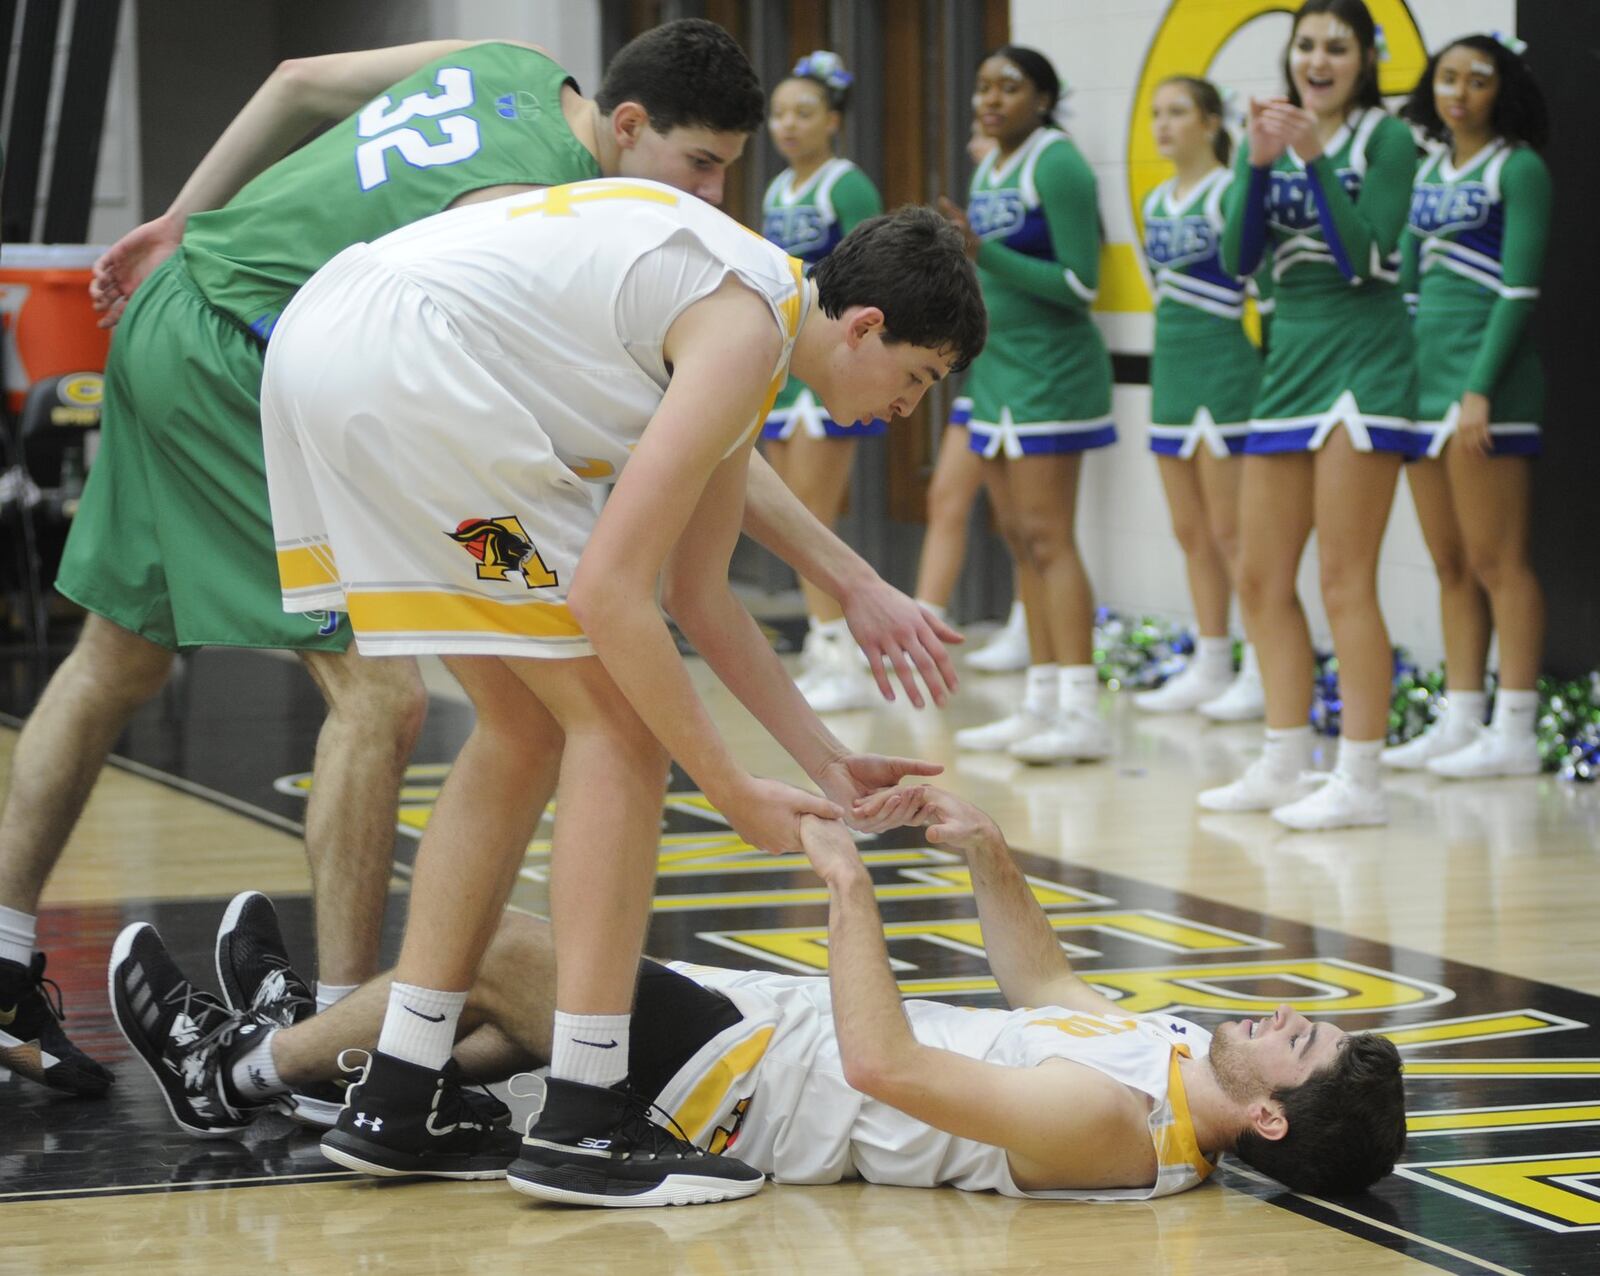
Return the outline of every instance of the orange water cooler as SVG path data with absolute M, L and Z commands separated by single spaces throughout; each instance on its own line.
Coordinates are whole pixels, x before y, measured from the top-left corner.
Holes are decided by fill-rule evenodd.
M 90 245 L 7 245 L 0 249 L 0 323 L 4 328 L 4 387 L 12 412 L 19 411 L 29 386 L 46 377 L 71 372 L 104 370 L 112 331 L 99 329 L 88 295 L 92 263 L 105 249 Z

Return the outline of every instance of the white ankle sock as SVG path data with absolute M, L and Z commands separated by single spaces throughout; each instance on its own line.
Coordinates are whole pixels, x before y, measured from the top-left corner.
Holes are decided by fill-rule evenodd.
M 557 1010 L 555 1014 L 550 1075 L 556 1078 L 607 1088 L 625 1079 L 627 1073 L 631 1015 L 573 1015 Z
M 1538 704 L 1538 692 L 1531 690 L 1509 690 L 1501 689 L 1496 692 L 1491 728 L 1498 734 L 1512 737 L 1533 734 L 1535 730 Z
M 1361 787 L 1370 788 L 1378 787 L 1381 781 L 1380 755 L 1386 741 L 1381 739 L 1366 741 L 1356 741 L 1341 736 L 1339 743 L 1336 773 L 1344 776 Z
M 1059 700 L 1059 688 L 1058 667 L 1054 664 L 1040 664 L 1028 667 L 1025 674 L 1025 686 L 1022 707 L 1024 712 L 1030 712 L 1041 717 L 1050 715 L 1057 707 Z
M 1247 677 L 1259 680 L 1260 674 L 1259 661 L 1256 649 L 1253 643 L 1245 642 L 1243 649 L 1240 672 L 1240 677 Z
M 458 1021 L 466 1000 L 467 992 L 441 991 L 394 982 L 391 986 L 388 1006 L 377 1047 L 380 1052 L 434 1070 L 441 1069 L 449 1059 L 453 1048 Z
M 1099 694 L 1099 682 L 1098 673 L 1094 665 L 1058 666 L 1058 704 L 1060 709 L 1093 712 L 1097 709 Z
M 26 967 L 30 964 L 37 944 L 37 920 L 35 915 L 0 906 L 0 959 L 16 962 Z
M 1024 604 L 1019 600 L 1015 600 L 1011 606 L 1006 623 L 1006 628 L 1026 632 L 1026 614 Z
M 1295 777 L 1310 766 L 1313 741 L 1311 727 L 1307 726 L 1284 729 L 1266 728 L 1263 759 L 1274 774 L 1287 778 Z
M 359 985 L 334 985 L 318 980 L 316 984 L 316 1013 L 322 1013 L 356 990 Z
M 258 1032 L 256 1042 L 233 1063 L 230 1072 L 231 1086 L 238 1097 L 246 1101 L 262 1099 L 286 1092 L 291 1088 L 281 1080 L 273 1060 L 271 1043 L 279 1028 L 274 1027 Z
M 1479 726 L 1484 723 L 1487 706 L 1487 696 L 1483 690 L 1459 690 L 1446 688 L 1444 695 L 1447 716 L 1451 720 L 1470 720 Z
M 1213 681 L 1221 681 L 1231 677 L 1233 645 L 1231 638 L 1199 636 L 1196 641 L 1195 653 L 1191 663 L 1195 669 Z

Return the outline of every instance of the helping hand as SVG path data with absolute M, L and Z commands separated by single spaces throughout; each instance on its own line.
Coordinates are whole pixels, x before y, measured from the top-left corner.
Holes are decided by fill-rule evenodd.
M 807 816 L 839 822 L 845 812 L 832 802 L 781 782 L 745 776 L 729 793 L 718 795 L 712 802 L 737 833 L 752 847 L 773 854 L 797 854 L 802 852 L 800 833 L 801 821 Z
M 925 707 L 913 668 L 919 671 L 935 704 L 942 706 L 958 685 L 957 672 L 944 645 L 965 641 L 960 633 L 931 614 L 905 594 L 879 578 L 841 601 L 850 632 L 867 657 L 870 670 L 884 699 L 891 702 L 896 698 L 889 672 L 893 667 L 914 707 Z
M 870 822 L 878 827 L 923 826 L 927 828 L 926 839 L 930 845 L 947 846 L 968 855 L 1005 846 L 1003 837 L 990 817 L 977 807 L 943 790 L 930 785 L 915 785 L 883 791 L 853 803 L 852 820 Z
M 845 818 L 852 827 L 864 832 L 875 833 L 896 826 L 900 821 L 857 818 L 851 809 L 862 800 L 882 791 L 892 791 L 902 778 L 913 775 L 928 776 L 941 774 L 942 765 L 918 760 L 867 754 L 849 754 L 829 762 L 813 778 L 823 792 L 843 810 Z

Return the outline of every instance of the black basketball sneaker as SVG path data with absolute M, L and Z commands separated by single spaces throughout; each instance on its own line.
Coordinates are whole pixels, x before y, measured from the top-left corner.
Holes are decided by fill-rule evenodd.
M 761 1189 L 765 1176 L 742 1161 L 704 1151 L 685 1138 L 675 1123 L 667 1129 L 652 1119 L 653 1104 L 621 1086 L 605 1088 L 547 1078 L 545 1105 L 526 1133 L 518 1159 L 507 1172 L 507 1182 L 517 1191 L 550 1201 L 611 1207 L 640 1207 L 708 1203 L 750 1196 Z
M 282 1027 L 290 1027 L 315 1013 L 315 997 L 308 983 L 293 969 L 271 899 L 258 891 L 247 891 L 233 897 L 219 927 L 214 951 L 218 980 L 230 1007 Z M 333 1128 L 346 1101 L 347 1080 L 341 1079 L 298 1086 L 282 1101 L 289 1115 L 299 1123 L 322 1129 Z M 476 1120 L 499 1126 L 510 1125 L 511 1109 L 485 1090 L 471 1088 L 463 1092 Z
M 265 1027 L 242 1012 L 232 1011 L 208 993 L 192 984 L 179 970 L 152 925 L 137 922 L 124 929 L 113 946 L 108 973 L 108 993 L 119 1028 L 158 1082 L 175 1122 L 188 1133 L 201 1138 L 228 1137 L 246 1128 L 262 1105 L 242 1103 L 227 1084 L 232 1061 L 252 1044 L 251 1038 Z
M 333 1129 L 320 1142 L 324 1156 L 345 1168 L 380 1176 L 418 1175 L 467 1180 L 504 1178 L 507 1166 L 517 1157 L 519 1142 L 516 1133 L 482 1118 L 466 1094 L 458 1064 L 453 1060 L 437 1071 L 373 1050 L 352 1086 Z
M 0 1072 L 10 1071 L 49 1088 L 84 1097 L 102 1097 L 114 1079 L 109 1070 L 77 1048 L 68 1038 L 60 1025 L 66 1017 L 58 984 L 44 976 L 46 955 L 36 952 L 28 965 L 0 958 Z

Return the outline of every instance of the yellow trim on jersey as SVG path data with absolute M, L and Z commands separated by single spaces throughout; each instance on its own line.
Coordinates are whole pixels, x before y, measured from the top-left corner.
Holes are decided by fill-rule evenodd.
M 279 549 L 276 556 L 281 587 L 284 592 L 291 592 L 339 583 L 339 579 L 332 549 L 325 542 L 317 545 L 296 547 L 291 549 Z
M 765 402 L 752 427 L 740 440 L 739 446 L 751 441 L 759 432 L 771 413 L 777 398 L 790 376 L 789 364 L 793 351 L 793 344 L 798 334 L 806 285 L 802 261 L 789 256 L 786 261 L 795 280 L 796 292 L 779 306 L 779 312 L 784 326 L 786 346 L 789 355 L 782 368 L 769 385 Z
M 1197 1175 L 1196 1182 L 1203 1181 L 1215 1168 L 1214 1163 L 1201 1154 L 1194 1129 L 1181 1074 L 1180 1059 L 1190 1057 L 1190 1050 L 1184 1045 L 1174 1045 L 1169 1064 L 1168 1099 L 1174 1118 L 1172 1124 L 1162 1127 L 1155 1138 L 1159 1167 L 1189 1165 Z
M 547 638 L 580 638 L 584 633 L 566 605 L 536 601 L 508 603 L 480 596 L 419 589 L 402 591 L 360 592 L 348 594 L 348 612 L 355 631 L 371 635 L 386 633 L 451 632 L 505 634 Z
M 697 1141 L 718 1114 L 730 1091 L 764 1056 L 775 1030 L 775 1025 L 768 1025 L 732 1047 L 710 1066 L 675 1112 L 673 1118 L 691 1141 Z

